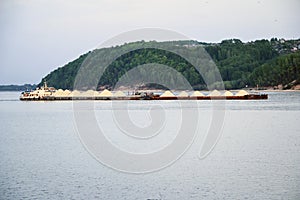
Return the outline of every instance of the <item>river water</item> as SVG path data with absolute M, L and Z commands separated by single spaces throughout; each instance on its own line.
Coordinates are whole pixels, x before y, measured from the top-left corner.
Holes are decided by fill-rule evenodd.
M 223 127 L 219 141 L 211 153 L 204 159 L 197 158 L 202 138 L 201 134 L 181 158 L 166 168 L 150 173 L 135 174 L 120 172 L 102 164 L 89 153 L 82 143 L 78 134 L 72 102 L 23 102 L 18 100 L 19 92 L 0 92 L 0 199 L 175 199 L 300 199 L 300 92 L 268 92 L 269 100 L 226 101 Z M 131 119 L 141 126 L 146 126 L 149 121 L 149 114 L 143 111 L 153 104 L 164 107 L 167 120 L 164 127 L 172 131 L 166 131 L 166 136 L 155 136 L 160 138 L 147 145 L 147 141 L 128 138 L 114 128 L 115 124 L 111 117 L 111 102 L 95 102 L 94 108 L 97 121 L 102 124 L 108 138 L 120 148 L 130 151 L 150 152 L 171 142 L 174 137 L 172 130 L 179 129 L 180 120 L 176 121 L 182 109 L 196 109 L 194 105 L 184 101 L 184 106 L 180 108 L 180 102 L 170 101 L 159 101 L 153 102 L 135 101 L 129 103 L 128 108 Z M 200 112 L 199 125 L 199 132 L 203 133 L 207 132 L 211 111 L 212 103 L 208 101 L 201 101 L 196 104 Z

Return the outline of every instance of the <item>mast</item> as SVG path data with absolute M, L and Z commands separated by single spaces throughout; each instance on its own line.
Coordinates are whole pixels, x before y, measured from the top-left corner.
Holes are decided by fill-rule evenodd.
M 45 80 L 44 82 L 44 89 L 49 88 L 47 86 L 47 82 Z

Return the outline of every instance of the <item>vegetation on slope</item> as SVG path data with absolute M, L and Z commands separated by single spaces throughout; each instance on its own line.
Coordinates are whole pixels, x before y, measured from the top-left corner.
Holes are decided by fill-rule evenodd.
M 180 41 L 164 42 L 165 44 L 172 45 L 177 48 L 187 48 L 192 51 L 197 48 L 204 48 L 215 62 L 218 67 L 224 82 L 226 89 L 231 89 L 242 88 L 247 86 L 251 87 L 262 86 L 269 86 L 286 85 L 292 83 L 299 82 L 300 76 L 300 56 L 299 49 L 300 40 L 279 40 L 275 38 L 270 41 L 266 40 L 259 40 L 252 42 L 244 43 L 237 39 L 224 40 L 220 43 L 214 44 L 202 43 L 195 41 Z M 97 52 L 104 52 L 104 55 L 117 52 L 120 48 L 128 48 L 138 44 L 145 45 L 145 48 L 137 50 L 124 54 L 111 63 L 104 73 L 98 84 L 98 88 L 112 88 L 121 76 L 127 71 L 137 66 L 149 63 L 156 63 L 170 66 L 182 74 L 190 83 L 196 89 L 205 89 L 206 86 L 201 76 L 193 66 L 182 58 L 174 53 L 158 49 L 151 48 L 147 48 L 147 44 L 152 42 L 141 42 L 131 43 L 120 46 L 103 49 L 98 49 L 83 55 L 63 67 L 57 69 L 44 77 L 39 85 L 46 79 L 48 84 L 57 88 L 68 89 L 73 89 L 74 81 L 76 75 L 82 63 L 89 54 Z M 166 76 L 166 81 L 175 81 Z M 212 72 L 207 72 L 204 76 L 210 76 Z
M 282 55 L 254 69 L 254 70 L 249 79 L 251 81 L 251 85 L 253 85 L 258 84 L 258 85 L 267 87 L 268 86 L 275 86 L 282 85 L 283 89 L 290 89 L 293 85 L 294 84 L 299 84 L 300 82 L 300 52 L 296 52 L 298 53 L 293 53 L 285 55 Z

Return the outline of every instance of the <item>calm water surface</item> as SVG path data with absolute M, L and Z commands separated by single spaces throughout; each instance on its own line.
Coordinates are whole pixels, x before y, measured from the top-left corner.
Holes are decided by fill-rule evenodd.
M 199 142 L 195 142 L 182 158 L 169 167 L 154 173 L 135 175 L 116 171 L 106 167 L 98 162 L 88 153 L 79 140 L 73 115 L 73 102 L 22 102 L 18 100 L 19 93 L 13 92 L 0 92 L 0 199 L 300 199 L 300 92 L 269 92 L 269 100 L 253 101 L 226 101 L 226 108 L 224 124 L 221 138 L 212 153 L 203 160 L 198 160 Z M 122 148 L 130 150 L 136 145 L 136 150 L 152 151 L 150 147 L 144 144 L 140 145 L 136 142 L 130 142 L 128 138 L 123 137 L 119 138 L 110 119 L 110 102 L 95 102 L 95 112 L 98 122 L 104 122 L 108 137 Z M 149 119 L 139 111 L 147 109 L 151 102 L 135 101 L 128 104 L 132 119 L 146 126 Z M 211 105 L 210 101 L 200 101 L 198 107 L 201 111 L 199 132 L 205 132 L 206 126 L 209 122 Z M 166 115 L 175 113 L 181 109 L 178 102 L 163 101 L 154 103 L 166 107 Z M 172 139 L 173 135 L 168 134 L 157 142 L 157 148 Z M 182 109 L 196 109 L 186 101 Z M 177 129 L 175 124 L 170 128 Z

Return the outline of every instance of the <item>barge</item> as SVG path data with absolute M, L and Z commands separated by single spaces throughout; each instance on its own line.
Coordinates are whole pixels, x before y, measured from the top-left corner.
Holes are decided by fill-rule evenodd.
M 162 95 L 152 93 L 142 92 L 136 92 L 130 95 L 130 94 L 127 95 L 121 91 L 113 92 L 106 89 L 100 92 L 91 90 L 81 92 L 77 90 L 72 91 L 59 89 L 57 90 L 52 87 L 48 87 L 46 83 L 43 84 L 45 85 L 32 91 L 21 92 L 20 100 L 25 101 L 56 101 L 79 100 L 255 100 L 268 99 L 268 94 L 250 93 L 244 90 L 241 90 L 235 93 L 235 94 L 229 91 L 222 92 L 215 90 L 206 95 L 205 95 L 199 91 L 195 91 L 189 92 L 183 91 L 177 95 L 176 95 L 170 91 L 165 91 Z

